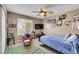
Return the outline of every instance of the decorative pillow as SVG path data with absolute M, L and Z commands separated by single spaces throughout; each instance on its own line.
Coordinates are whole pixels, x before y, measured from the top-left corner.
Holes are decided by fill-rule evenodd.
M 67 33 L 64 38 L 64 40 L 67 40 L 71 35 L 71 33 Z
M 74 41 L 77 37 L 76 35 L 72 35 L 65 41 L 70 42 Z

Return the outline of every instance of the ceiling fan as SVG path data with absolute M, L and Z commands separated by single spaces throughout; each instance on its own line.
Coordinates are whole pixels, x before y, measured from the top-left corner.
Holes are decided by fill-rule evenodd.
M 48 10 L 46 9 L 48 8 L 42 8 L 38 11 L 33 11 L 31 12 L 38 13 L 37 17 L 38 16 L 41 15 L 45 17 L 49 16 L 49 15 L 53 14 L 53 12 Z

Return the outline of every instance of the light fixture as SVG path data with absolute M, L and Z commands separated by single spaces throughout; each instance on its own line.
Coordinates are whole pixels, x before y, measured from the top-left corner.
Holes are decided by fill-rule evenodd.
M 41 14 L 43 17 L 45 13 L 43 12 Z

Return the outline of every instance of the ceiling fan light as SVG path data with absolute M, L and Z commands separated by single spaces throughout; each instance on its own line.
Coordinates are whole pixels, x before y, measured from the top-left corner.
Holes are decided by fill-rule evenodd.
M 42 16 L 44 16 L 44 13 L 41 13 Z

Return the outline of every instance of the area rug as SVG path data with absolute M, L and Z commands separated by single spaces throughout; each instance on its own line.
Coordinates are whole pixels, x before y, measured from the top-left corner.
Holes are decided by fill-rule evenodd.
M 25 46 L 22 44 L 16 44 L 14 45 L 8 46 L 5 51 L 5 54 L 47 54 L 47 51 L 45 51 L 42 49 L 38 47 L 33 44 L 26 46 Z

